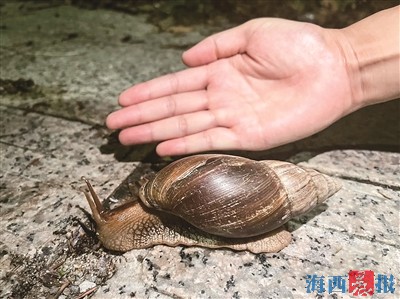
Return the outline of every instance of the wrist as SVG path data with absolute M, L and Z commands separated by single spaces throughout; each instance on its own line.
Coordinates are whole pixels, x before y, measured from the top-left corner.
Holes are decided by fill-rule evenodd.
M 328 33 L 332 38 L 340 56 L 342 65 L 345 69 L 345 73 L 347 74 L 347 79 L 350 93 L 349 94 L 349 98 L 347 100 L 348 105 L 345 114 L 347 114 L 359 109 L 364 106 L 364 102 L 365 96 L 362 79 L 360 68 L 359 60 L 357 54 L 354 49 L 346 34 L 343 30 L 339 29 L 326 29 Z
M 369 105 L 393 99 L 399 97 L 400 93 L 400 56 L 399 49 L 400 45 L 399 38 L 399 7 L 390 9 L 379 12 L 348 27 L 336 31 L 349 77 L 349 82 L 352 92 L 353 110 Z

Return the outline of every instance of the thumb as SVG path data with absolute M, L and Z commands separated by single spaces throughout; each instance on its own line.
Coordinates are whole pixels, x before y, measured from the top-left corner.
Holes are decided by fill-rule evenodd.
M 241 53 L 245 52 L 247 41 L 247 36 L 248 30 L 247 29 L 248 23 L 246 23 L 237 27 L 218 33 L 206 38 L 188 50 L 183 53 L 182 58 L 183 62 L 189 67 L 193 67 L 207 64 L 222 58 L 226 58 Z

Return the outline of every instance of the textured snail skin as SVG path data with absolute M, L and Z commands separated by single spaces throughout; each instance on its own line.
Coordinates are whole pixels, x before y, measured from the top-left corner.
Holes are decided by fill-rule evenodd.
M 246 250 L 254 253 L 267 252 L 277 252 L 291 243 L 291 234 L 282 228 L 282 225 L 294 217 L 307 212 L 340 189 L 336 181 L 314 170 L 302 168 L 291 163 L 278 161 L 256 161 L 240 157 L 225 155 L 197 155 L 178 160 L 164 168 L 142 185 L 139 194 L 142 202 L 132 202 L 110 211 L 104 211 L 102 206 L 90 183 L 86 180 L 90 193 L 84 192 L 90 205 L 94 219 L 97 225 L 97 233 L 103 246 L 111 250 L 120 251 L 150 247 L 159 244 L 174 246 L 181 245 L 214 248 L 229 248 L 235 250 Z

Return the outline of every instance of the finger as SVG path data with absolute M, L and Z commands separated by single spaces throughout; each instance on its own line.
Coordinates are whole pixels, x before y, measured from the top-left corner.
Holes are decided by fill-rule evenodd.
M 146 143 L 177 138 L 197 133 L 216 126 L 217 124 L 214 115 L 208 111 L 201 111 L 198 112 L 181 115 L 166 119 L 125 129 L 121 131 L 119 138 L 120 142 L 126 145 Z
M 173 95 L 152 100 L 126 107 L 112 113 L 107 117 L 106 122 L 107 127 L 111 129 L 117 129 L 155 121 L 172 117 L 178 115 L 185 114 L 206 109 L 208 101 L 205 89 L 202 91 L 198 91 Z
M 226 58 L 240 53 L 244 53 L 247 44 L 246 31 L 247 26 L 244 24 L 239 26 L 213 35 L 205 39 L 182 54 L 183 63 L 191 67 L 198 66 L 207 64 L 222 58 Z
M 205 67 L 199 67 L 197 68 L 191 68 L 159 77 L 136 85 L 122 92 L 119 98 L 119 104 L 122 106 L 126 106 L 149 100 L 158 98 L 178 93 L 188 92 L 198 90 L 205 89 L 207 85 L 208 81 L 207 71 Z
M 217 128 L 213 128 L 191 135 L 180 138 L 165 141 L 159 144 L 156 149 L 157 153 L 161 156 L 174 155 L 180 155 L 213 150 L 219 150 L 242 149 L 242 146 L 235 133 L 228 128 L 219 127 Z

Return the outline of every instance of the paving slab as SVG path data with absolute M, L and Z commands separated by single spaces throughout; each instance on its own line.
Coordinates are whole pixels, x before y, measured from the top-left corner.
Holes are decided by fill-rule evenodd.
M 105 250 L 93 235 L 91 223 L 85 213 L 90 210 L 81 190 L 81 175 L 90 178 L 101 199 L 105 199 L 131 174 L 139 175 L 155 166 L 165 165 L 166 161 L 155 157 L 151 146 L 126 148 L 116 143 L 114 135 L 104 127 L 104 117 L 112 110 L 117 108 L 116 100 L 120 91 L 134 83 L 183 68 L 180 59 L 181 50 L 201 39 L 209 30 L 208 26 L 182 34 L 162 32 L 146 21 L 146 15 L 130 15 L 104 10 L 86 10 L 68 6 L 56 6 L 21 11 L 18 3 L 8 2 L 2 6 L 1 56 L 0 149 L 1 156 L 0 187 L 0 298 L 82 298 L 90 296 L 98 298 L 314 298 L 319 296 L 306 293 L 307 274 L 330 276 L 347 275 L 348 271 L 369 269 L 385 275 L 393 274 L 396 279 L 396 293 L 374 296 L 378 298 L 397 298 L 399 293 L 400 254 L 399 225 L 400 185 L 399 180 L 400 154 L 394 151 L 398 145 L 398 101 L 370 108 L 322 133 L 283 149 L 252 154 L 256 158 L 279 156 L 281 152 L 296 154 L 291 160 L 335 177 L 343 184 L 342 189 L 325 203 L 307 214 L 294 219 L 286 225 L 294 237 L 292 243 L 278 254 L 264 254 L 179 246 L 174 248 L 161 246 L 118 254 Z M 381 144 L 386 151 L 377 149 L 328 149 L 351 144 L 355 139 L 361 148 L 368 144 Z M 114 193 L 105 203 L 119 206 L 119 195 Z M 329 298 L 349 298 L 348 294 L 337 294 Z M 391 123 L 385 130 L 380 124 Z M 320 297 L 329 297 L 326 291 Z

